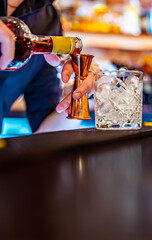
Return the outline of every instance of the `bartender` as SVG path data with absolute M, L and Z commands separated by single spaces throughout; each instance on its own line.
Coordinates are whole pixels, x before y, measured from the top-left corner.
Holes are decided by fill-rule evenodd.
M 67 120 L 66 117 L 65 112 L 68 108 L 70 103 L 70 94 L 59 103 L 60 95 L 59 79 L 57 77 L 57 72 L 55 67 L 61 63 L 60 58 L 56 55 L 50 54 L 52 55 L 40 56 L 33 56 L 27 64 L 17 71 L 12 72 L 2 71 L 0 73 L 0 128 L 2 125 L 3 118 L 7 116 L 11 106 L 16 99 L 23 93 L 26 103 L 26 109 L 27 117 L 31 126 L 32 132 L 40 132 L 56 130 L 60 130 L 61 122 L 65 129 L 71 128 L 71 124 L 75 127 L 79 124 L 77 120 Z M 33 34 L 40 35 L 55 35 L 57 36 L 62 35 L 62 31 L 61 27 L 60 18 L 58 13 L 53 5 L 53 0 L 38 0 L 40 1 L 32 0 L 2 0 L 4 8 L 4 15 L 17 17 L 24 21 L 30 28 Z M 9 38 L 12 44 L 8 43 L 10 51 L 3 51 L 4 47 L 4 41 L 8 33 L 9 37 L 10 31 L 1 23 L 2 28 L 1 29 L 1 47 L 2 55 L 0 59 L 1 63 L 1 68 L 4 69 L 9 61 L 13 58 L 14 44 L 13 33 Z M 73 96 L 74 99 L 80 99 L 86 92 L 90 92 L 93 88 L 94 74 L 90 72 L 88 76 L 81 86 L 74 91 Z M 64 64 L 61 75 L 64 83 L 68 82 L 73 71 L 72 65 L 70 61 L 69 61 Z M 60 118 L 58 113 L 62 113 L 64 117 Z

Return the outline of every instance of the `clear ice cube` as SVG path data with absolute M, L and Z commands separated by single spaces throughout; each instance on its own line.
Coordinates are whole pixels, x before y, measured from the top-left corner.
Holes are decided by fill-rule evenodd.
M 97 90 L 101 85 L 105 84 L 112 85 L 115 81 L 115 77 L 111 76 L 104 76 L 100 78 L 97 82 Z
M 109 84 L 100 84 L 99 86 L 98 84 L 97 90 L 95 94 L 96 99 L 102 101 L 100 102 L 105 102 L 110 96 L 111 92 L 111 88 Z
M 139 84 L 139 78 L 136 76 L 130 76 L 126 78 L 126 81 L 125 81 L 128 88 L 134 91 L 134 90 L 138 88 Z
M 107 117 L 107 114 L 111 114 L 115 112 L 115 109 L 113 105 L 110 101 L 107 101 L 105 102 L 100 105 L 97 103 L 97 112 L 96 112 L 98 116 L 102 117 L 102 116 L 106 114 Z

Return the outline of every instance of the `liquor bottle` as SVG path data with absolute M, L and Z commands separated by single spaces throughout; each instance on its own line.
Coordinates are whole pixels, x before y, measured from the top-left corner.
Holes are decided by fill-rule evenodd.
M 82 49 L 82 42 L 80 38 L 74 37 L 53 36 L 49 36 L 33 35 L 27 25 L 22 21 L 14 17 L 0 17 L 0 18 L 7 26 L 10 30 L 14 32 L 15 36 L 15 56 L 12 62 L 10 62 L 5 70 L 12 71 L 12 70 L 16 70 L 20 68 L 26 64 L 28 62 L 32 55 L 43 54 L 71 54 L 80 53 Z

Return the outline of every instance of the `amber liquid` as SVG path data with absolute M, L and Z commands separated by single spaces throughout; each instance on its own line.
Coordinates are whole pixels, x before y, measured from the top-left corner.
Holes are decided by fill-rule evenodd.
M 24 37 L 16 37 L 15 50 L 15 56 L 14 60 L 10 63 L 9 64 L 6 70 L 16 70 L 20 68 L 30 59 L 33 54 L 51 53 L 53 48 L 53 45 L 51 37 L 49 38 L 47 42 L 36 41 L 32 41 L 28 38 Z M 81 51 L 81 50 L 76 48 L 74 52 L 74 54 L 82 52 Z
M 11 63 L 9 64 L 7 69 L 11 68 L 12 70 L 16 70 L 23 66 L 31 57 L 34 54 L 38 54 L 43 52 L 44 53 L 51 53 L 52 51 L 53 46 L 52 44 L 51 37 L 48 42 L 42 42 L 34 41 L 32 42 L 29 38 L 23 37 L 16 37 L 15 48 L 15 57 Z

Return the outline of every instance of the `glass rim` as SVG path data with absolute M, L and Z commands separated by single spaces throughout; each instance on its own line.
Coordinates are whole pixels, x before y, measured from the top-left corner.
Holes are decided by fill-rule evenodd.
M 100 71 L 95 73 L 97 77 L 98 76 L 110 76 L 105 74 L 106 73 L 111 73 L 111 76 L 118 76 L 118 73 L 121 72 L 128 73 L 133 76 L 138 76 L 142 77 L 143 76 L 143 72 L 139 70 L 108 70 L 102 71 L 103 70 Z M 120 78 L 122 75 L 124 78 L 124 74 L 119 74 Z M 112 75 L 112 73 L 115 73 L 115 75 Z

